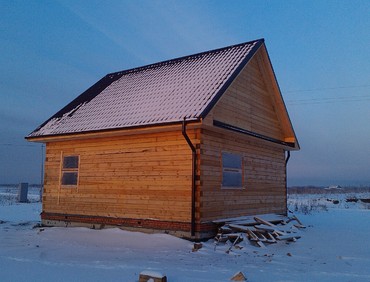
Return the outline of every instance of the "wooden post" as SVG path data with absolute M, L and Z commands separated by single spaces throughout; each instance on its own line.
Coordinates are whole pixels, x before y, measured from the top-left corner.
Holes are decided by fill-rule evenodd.
M 21 183 L 19 184 L 18 197 L 18 201 L 22 203 L 24 203 L 28 202 L 28 197 L 27 199 L 28 191 L 28 183 Z

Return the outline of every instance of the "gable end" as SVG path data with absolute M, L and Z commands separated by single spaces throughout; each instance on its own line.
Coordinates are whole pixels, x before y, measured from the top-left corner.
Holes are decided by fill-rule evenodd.
M 225 92 L 240 73 L 251 59 L 254 55 L 264 43 L 264 39 L 258 39 L 260 40 L 256 40 L 252 49 L 235 70 L 234 72 L 224 84 L 218 92 L 203 111 L 200 116 L 202 119 L 206 118 L 206 117 L 216 104 Z
M 203 122 L 206 125 L 235 131 L 279 144 L 290 150 L 300 149 L 284 102 L 270 61 L 264 44 L 262 44 L 254 53 L 244 65 L 242 69 L 235 73 L 233 81 L 229 82 L 228 88 L 224 91 Z

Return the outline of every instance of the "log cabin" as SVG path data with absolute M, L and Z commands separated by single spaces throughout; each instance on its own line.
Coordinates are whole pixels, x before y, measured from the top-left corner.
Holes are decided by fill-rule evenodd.
M 209 237 L 215 232 L 215 220 L 267 213 L 285 214 L 287 210 L 286 164 L 292 150 L 299 150 L 299 145 L 284 103 L 263 38 L 253 41 L 118 72 L 108 74 L 84 92 L 29 134 L 26 139 L 33 142 L 41 142 L 46 145 L 44 183 L 41 219 L 45 226 L 86 226 L 97 228 L 117 226 L 123 229 L 170 233 L 180 237 L 198 239 Z

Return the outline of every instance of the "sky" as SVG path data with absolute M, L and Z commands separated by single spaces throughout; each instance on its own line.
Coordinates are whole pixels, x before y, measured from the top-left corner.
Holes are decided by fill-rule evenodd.
M 257 39 L 264 38 L 284 100 L 301 147 L 300 151 L 292 152 L 288 165 L 288 185 L 370 185 L 370 1 L 262 1 L 220 1 L 97 1 L 62 1 L 10 1 L 0 0 L 0 183 L 40 183 L 42 174 L 42 160 L 44 156 L 42 145 L 25 141 L 24 137 L 51 116 L 105 75 L 109 73 Z

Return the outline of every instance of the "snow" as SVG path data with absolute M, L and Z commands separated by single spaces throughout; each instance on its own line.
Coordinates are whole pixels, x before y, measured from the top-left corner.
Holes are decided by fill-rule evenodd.
M 112 78 L 111 83 L 102 89 L 103 84 L 91 91 L 99 91 L 99 92 L 81 96 L 79 100 L 87 98 L 82 103 L 78 104 L 71 110 L 49 120 L 31 133 L 28 137 L 32 137 L 109 129 L 126 128 L 138 126 L 182 122 L 184 118 L 188 120 L 198 120 L 209 106 L 229 79 L 248 56 L 257 50 L 262 41 L 258 40 L 228 47 L 221 50 L 216 50 L 159 63 L 114 74 L 106 75 Z M 91 100 L 91 95 L 95 96 Z
M 346 202 L 347 198 L 357 195 L 298 195 L 289 197 L 290 207 L 307 228 L 300 230 L 301 238 L 294 242 L 282 241 L 262 249 L 245 242 L 239 243 L 240 249 L 233 248 L 227 255 L 228 245 L 215 247 L 213 240 L 206 241 L 200 250 L 192 252 L 193 242 L 184 240 L 165 234 L 148 234 L 124 231 L 117 228 L 100 230 L 95 230 L 84 228 L 42 228 L 37 225 L 40 219 L 41 204 L 37 201 L 38 193 L 30 191 L 30 203 L 17 203 L 15 192 L 0 188 L 0 281 L 138 281 L 140 273 L 160 273 L 167 276 L 168 281 L 228 281 L 237 272 L 242 271 L 249 281 L 370 281 L 370 248 L 369 244 L 370 226 L 370 204 L 359 201 Z M 368 194 L 357 198 L 370 198 Z M 338 200 L 339 204 L 334 204 L 332 200 Z
M 162 273 L 151 271 L 145 270 L 147 271 L 143 271 L 139 274 L 141 275 L 152 276 L 150 277 L 157 278 L 161 278 L 165 276 L 165 275 L 162 274 Z

